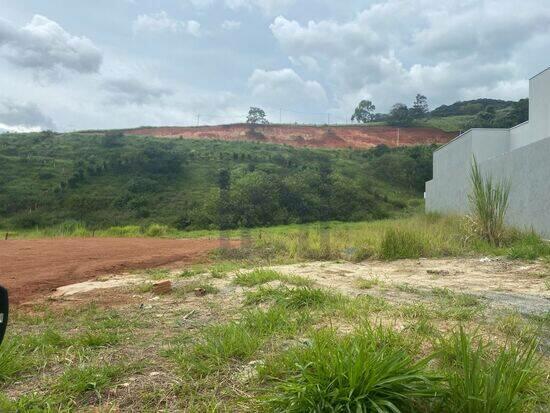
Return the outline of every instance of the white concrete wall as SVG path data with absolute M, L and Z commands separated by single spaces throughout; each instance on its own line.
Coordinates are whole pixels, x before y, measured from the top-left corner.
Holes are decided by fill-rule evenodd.
M 531 125 L 530 137 L 528 139 L 529 143 L 545 138 L 550 137 L 550 68 L 549 68 L 531 79 L 529 86 L 529 121 Z
M 473 129 L 460 136 L 434 153 L 434 179 L 426 184 L 426 211 L 463 214 L 469 211 L 468 195 L 471 191 L 470 174 L 471 163 L 474 155 L 483 173 L 489 174 L 498 180 L 507 180 L 511 181 L 510 207 L 506 217 L 508 224 L 523 229 L 533 229 L 546 237 L 550 238 L 550 68 L 531 79 L 530 88 L 529 121 L 510 129 Z
M 507 223 L 514 227 L 528 230 L 533 229 L 550 240 L 550 138 L 547 138 L 521 147 L 521 148 L 478 162 L 481 172 L 499 181 L 509 181 L 511 185 L 510 204 L 506 217 Z M 471 190 L 470 175 L 471 160 L 467 162 L 468 156 L 467 149 L 471 141 L 471 133 L 458 144 L 453 146 L 453 150 L 436 152 L 434 162 L 446 162 L 453 158 L 452 166 L 455 170 L 439 167 L 442 172 L 426 184 L 426 211 L 465 214 L 470 210 L 468 196 Z
M 530 124 L 528 121 L 510 129 L 510 150 L 514 150 L 530 143 L 531 131 Z
M 550 137 L 522 147 L 514 151 L 486 161 L 480 164 L 482 172 L 502 180 L 509 180 L 511 184 L 510 203 L 506 218 L 508 224 L 514 227 L 528 230 L 533 229 L 541 234 L 546 238 L 550 240 Z

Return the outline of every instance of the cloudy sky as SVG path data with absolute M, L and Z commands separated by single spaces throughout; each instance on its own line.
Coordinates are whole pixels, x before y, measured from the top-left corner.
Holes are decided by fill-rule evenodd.
M 329 113 L 332 121 L 344 122 L 360 99 L 371 99 L 383 113 L 395 102 L 411 103 L 416 93 L 427 94 L 431 107 L 460 100 L 482 97 L 518 99 L 528 94 L 528 78 L 550 65 L 550 0 L 544 0 L 305 0 L 0 0 L 0 129 L 17 130 L 54 129 L 62 131 L 75 129 L 129 127 L 144 125 L 191 125 L 197 122 L 213 124 L 243 121 L 249 106 L 262 106 L 272 120 L 324 123 Z

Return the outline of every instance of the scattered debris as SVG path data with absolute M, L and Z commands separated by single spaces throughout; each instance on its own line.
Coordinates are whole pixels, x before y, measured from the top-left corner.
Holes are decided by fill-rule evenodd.
M 200 297 L 205 296 L 207 292 L 206 291 L 204 288 L 197 288 L 193 290 L 195 291 L 194 292 L 195 296 Z
M 187 319 L 197 311 L 195 310 L 193 310 L 191 311 L 182 317 L 182 320 L 186 320 Z
M 429 269 L 428 268 L 427 273 L 431 275 L 448 276 L 452 274 L 449 271 L 445 270 L 439 270 Z
M 246 365 L 234 375 L 235 380 L 244 383 L 248 382 L 254 379 L 258 376 L 258 372 L 257 367 L 265 364 L 263 360 L 253 360 Z

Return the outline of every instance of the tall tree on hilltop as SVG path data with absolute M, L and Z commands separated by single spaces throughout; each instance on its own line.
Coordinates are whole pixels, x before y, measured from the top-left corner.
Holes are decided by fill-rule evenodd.
M 258 107 L 250 107 L 247 118 L 247 123 L 252 125 L 263 124 L 269 124 L 264 110 Z
M 354 113 L 351 118 L 352 121 L 356 121 L 359 123 L 367 123 L 373 120 L 374 112 L 376 109 L 375 105 L 369 100 L 362 100 L 355 109 Z
M 416 119 L 424 117 L 428 114 L 429 110 L 427 98 L 426 96 L 419 94 L 417 94 L 413 106 L 410 110 L 411 114 L 412 117 Z

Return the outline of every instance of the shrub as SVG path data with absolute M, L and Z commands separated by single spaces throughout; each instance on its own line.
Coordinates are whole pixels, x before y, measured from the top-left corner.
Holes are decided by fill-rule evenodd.
M 373 328 L 368 327 L 357 333 L 341 338 L 333 331 L 321 331 L 316 334 L 310 347 L 291 350 L 285 359 L 279 361 L 280 367 L 276 368 L 271 367 L 270 371 L 281 377 L 273 377 L 281 382 L 272 391 L 267 400 L 268 405 L 276 411 L 294 412 L 315 411 L 350 412 L 389 412 L 414 411 L 413 406 L 421 400 L 435 397 L 438 378 L 427 372 L 426 367 L 429 357 L 415 362 L 403 347 L 395 339 L 395 333 L 381 327 Z
M 495 246 L 499 246 L 503 243 L 506 233 L 504 222 L 505 215 L 508 208 L 509 200 L 510 186 L 510 182 L 494 182 L 491 176 L 483 177 L 475 158 L 472 163 L 470 178 L 472 185 L 472 191 L 468 196 L 471 206 L 470 222 L 475 233 Z
M 386 231 L 380 247 L 380 254 L 381 258 L 388 260 L 408 258 L 418 258 L 423 255 L 425 248 L 424 242 L 419 236 L 412 232 L 401 229 L 395 229 L 391 228 Z

